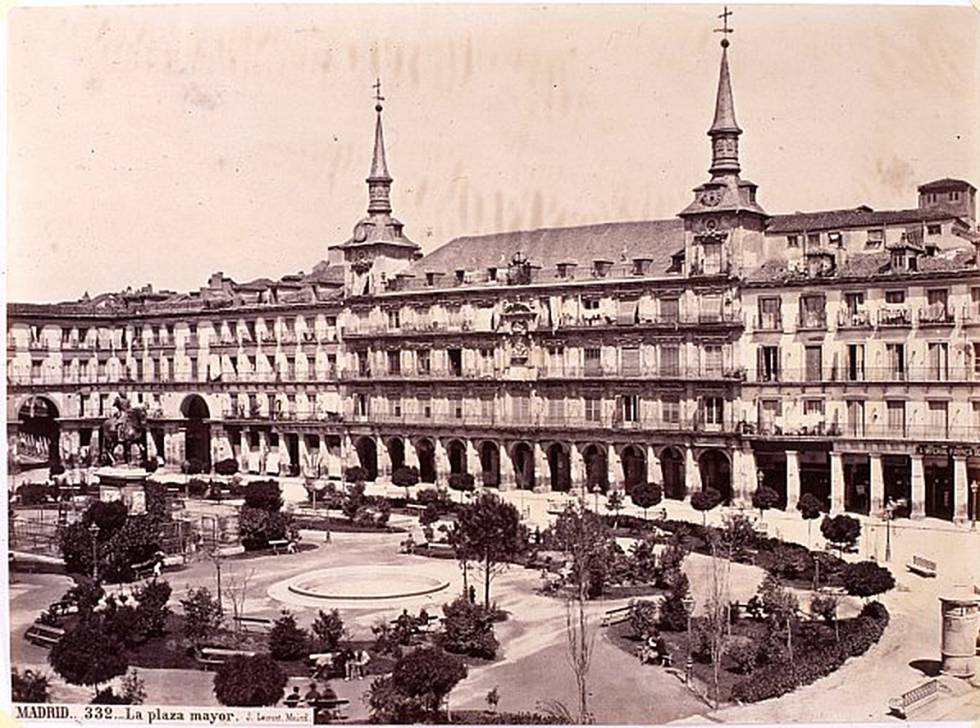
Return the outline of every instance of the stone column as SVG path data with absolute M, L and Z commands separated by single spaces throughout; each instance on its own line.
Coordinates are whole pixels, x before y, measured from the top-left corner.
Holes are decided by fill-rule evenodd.
M 580 447 L 575 443 L 571 443 L 570 454 L 570 475 L 572 490 L 580 493 L 585 483 L 585 467 L 584 460 Z
M 551 492 L 552 488 L 551 485 L 550 470 L 547 458 L 544 450 L 540 443 L 535 442 L 533 446 L 533 450 L 535 473 L 535 492 Z
M 436 481 L 437 486 L 445 488 L 448 487 L 448 480 L 450 472 L 450 465 L 448 455 L 442 439 L 439 438 L 435 440 L 435 455 Z
M 911 459 L 911 509 L 910 516 L 913 518 L 925 518 L 925 496 L 926 492 L 923 457 L 922 455 L 912 454 Z
M 799 457 L 798 451 L 792 450 L 786 450 L 786 487 L 787 503 L 786 510 L 791 511 L 795 510 L 800 497 L 801 485 L 800 480 Z
M 739 466 L 735 475 L 737 479 L 735 486 L 738 502 L 748 506 L 751 502 L 751 496 L 758 484 L 756 459 L 753 451 L 749 445 L 739 450 L 735 449 L 733 461 L 737 462 Z
M 500 479 L 500 490 L 511 490 L 516 488 L 516 481 L 513 463 L 509 453 L 506 448 L 505 444 L 501 443 L 499 447 Z
M 663 478 L 661 462 L 653 446 L 649 444 L 646 449 L 647 461 L 647 482 L 663 485 Z
M 882 457 L 880 454 L 869 454 L 870 474 L 870 513 L 874 516 L 879 516 L 883 515 L 885 502 Z
M 964 522 L 969 518 L 968 509 L 968 499 L 969 489 L 966 456 L 953 455 L 953 517 L 955 522 Z
M 269 449 L 267 433 L 263 430 L 258 431 L 259 441 L 259 474 L 266 474 L 266 466 Z
M 841 453 L 836 452 L 831 452 L 831 514 L 838 514 L 844 512 L 845 490 L 845 486 L 842 459 Z
M 174 452 L 173 433 L 165 430 L 164 435 L 164 451 L 162 454 L 165 464 L 169 465 L 175 463 Z M 96 436 L 93 432 L 92 445 L 93 452 L 97 452 L 97 443 Z
M 482 464 L 480 460 L 479 454 L 472 440 L 467 439 L 465 442 L 466 454 L 467 472 L 473 476 L 475 485 L 479 487 L 483 486 L 483 479 Z
M 405 465 L 408 467 L 413 467 L 417 469 L 419 466 L 419 460 L 416 448 L 409 438 L 404 438 L 404 449 Z
M 689 445 L 685 445 L 685 461 L 684 465 L 685 485 L 688 496 L 693 493 L 702 490 L 702 486 L 700 474 L 695 458 L 693 448 Z
M 239 460 L 240 470 L 243 472 L 248 472 L 249 468 L 250 445 L 246 430 L 243 428 L 240 432 L 240 447 Z
M 311 466 L 305 435 L 301 433 L 298 436 L 298 452 L 300 472 L 300 476 L 308 475 L 312 476 L 315 475 L 315 468 Z
M 624 490 L 624 479 L 621 464 L 621 460 L 613 444 L 607 445 L 607 477 L 609 490 Z
M 358 465 L 358 458 L 349 433 L 344 433 L 341 443 L 341 457 L 344 468 L 353 467 Z
M 383 437 L 379 436 L 376 439 L 376 444 L 378 467 L 379 477 L 390 479 L 392 474 L 392 465 L 390 456 L 387 445 Z

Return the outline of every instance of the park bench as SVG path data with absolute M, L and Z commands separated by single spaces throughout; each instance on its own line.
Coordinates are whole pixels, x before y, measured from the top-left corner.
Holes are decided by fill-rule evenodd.
M 155 559 L 151 559 L 144 562 L 133 564 L 131 566 L 136 580 L 142 580 L 148 578 L 154 574 L 154 569 L 157 563 Z
M 550 515 L 559 515 L 565 511 L 565 503 L 559 499 L 548 499 L 547 504 L 547 513 Z
M 444 542 L 430 542 L 425 545 L 426 550 L 431 553 L 455 553 L 455 549 L 451 544 Z
M 210 665 L 219 666 L 236 656 L 252 657 L 256 654 L 254 651 L 238 650 L 224 648 L 204 647 L 201 650 L 197 658 L 198 663 L 203 665 L 206 671 Z
M 890 700 L 889 705 L 890 711 L 901 718 L 906 719 L 923 707 L 938 699 L 943 689 L 941 683 L 936 679 L 932 679 L 913 688 Z
M 339 653 L 337 652 L 325 652 L 321 653 L 309 653 L 308 660 L 314 678 L 326 680 L 338 673 L 334 669 L 335 660 Z
M 247 632 L 269 632 L 272 628 L 274 623 L 272 619 L 264 617 L 243 616 L 241 615 L 233 617 L 233 621 L 237 622 L 240 628 Z
M 277 539 L 273 540 L 269 540 L 268 544 L 273 550 L 275 555 L 279 555 L 279 549 L 288 547 L 290 541 L 283 539 Z
M 935 561 L 917 555 L 913 555 L 911 560 L 906 564 L 906 568 L 911 571 L 925 577 L 936 577 L 937 573 L 937 565 Z
M 350 700 L 341 698 L 330 698 L 318 700 L 311 706 L 314 710 L 314 724 L 320 723 L 316 718 L 320 716 L 326 719 L 325 722 L 334 722 L 347 720 L 349 717 L 341 712 L 342 708 L 350 704 Z
M 600 622 L 600 627 L 606 627 L 625 622 L 629 620 L 632 612 L 632 605 L 627 605 L 609 610 L 605 612 Z
M 54 617 L 61 617 L 76 613 L 79 611 L 77 603 L 65 600 L 61 600 L 50 605 L 47 611 Z
M 65 633 L 64 628 L 35 623 L 25 632 L 25 638 L 33 644 L 49 648 L 58 643 Z
M 441 624 L 442 618 L 437 615 L 427 615 L 427 620 L 423 623 L 417 623 L 415 629 L 416 634 L 425 635 L 438 631 Z

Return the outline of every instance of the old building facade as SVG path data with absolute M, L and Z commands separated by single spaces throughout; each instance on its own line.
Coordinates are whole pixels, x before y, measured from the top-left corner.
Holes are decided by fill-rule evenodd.
M 424 256 L 393 215 L 379 98 L 366 215 L 312 272 L 239 284 L 219 273 L 195 293 L 129 291 L 63 304 L 8 304 L 8 432 L 12 457 L 26 463 L 59 460 L 99 446 L 99 427 L 119 393 L 146 407 L 151 425 L 146 448 L 172 468 L 194 459 L 207 466 L 231 457 L 247 472 L 339 476 L 345 467 L 362 465 L 372 478 L 386 478 L 401 465 L 418 466 L 422 481 L 445 484 L 452 473 L 469 472 L 482 487 L 551 491 L 628 489 L 643 481 L 662 483 L 667 498 L 682 499 L 700 488 L 716 488 L 727 502 L 747 502 L 760 483 L 774 488 L 790 510 L 804 492 L 816 495 L 833 512 L 881 513 L 887 503 L 905 499 L 908 515 L 963 520 L 973 514 L 974 483 L 980 480 L 980 295 L 974 186 L 948 178 L 920 186 L 917 206 L 902 210 L 849 209 L 771 216 L 758 201 L 756 185 L 742 178 L 737 125 L 725 39 L 710 144 L 710 179 L 695 188 L 693 201 L 673 219 L 537 230 L 458 238 Z

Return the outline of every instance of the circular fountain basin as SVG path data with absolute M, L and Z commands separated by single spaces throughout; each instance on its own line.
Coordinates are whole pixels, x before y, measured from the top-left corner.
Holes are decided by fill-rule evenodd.
M 367 567 L 338 567 L 309 572 L 288 580 L 286 584 L 288 592 L 302 597 L 326 601 L 384 603 L 430 595 L 449 588 L 449 581 L 433 576 L 419 574 L 404 567 L 384 566 Z

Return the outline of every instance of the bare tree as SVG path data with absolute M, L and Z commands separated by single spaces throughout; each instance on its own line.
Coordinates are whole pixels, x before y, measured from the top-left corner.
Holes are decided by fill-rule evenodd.
M 730 633 L 730 622 L 729 613 L 730 603 L 729 596 L 731 544 L 724 538 L 711 538 L 711 565 L 705 609 L 705 624 L 709 640 L 712 669 L 713 701 L 715 709 L 719 708 L 720 678 L 721 662 L 727 646 Z
M 244 610 L 249 588 L 249 584 L 255 575 L 255 568 L 229 574 L 225 581 L 225 592 L 231 604 L 233 629 L 237 639 L 240 635 L 241 625 L 239 617 L 244 616 Z

